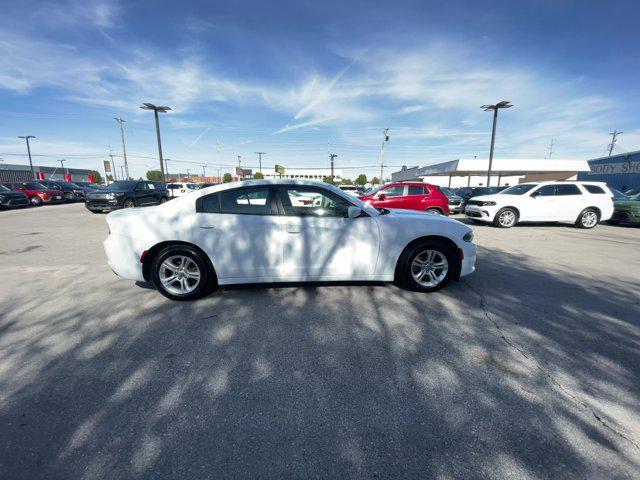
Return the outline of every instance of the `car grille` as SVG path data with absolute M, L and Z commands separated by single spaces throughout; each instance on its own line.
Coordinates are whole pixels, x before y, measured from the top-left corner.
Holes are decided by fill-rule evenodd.
M 483 215 L 479 212 L 469 211 L 465 211 L 466 216 L 477 218 L 481 218 L 482 216 Z
M 92 199 L 86 202 L 88 206 L 111 206 L 114 204 L 108 203 L 110 202 L 106 199 Z
M 448 203 L 450 205 L 460 205 L 461 201 L 462 200 L 449 200 Z

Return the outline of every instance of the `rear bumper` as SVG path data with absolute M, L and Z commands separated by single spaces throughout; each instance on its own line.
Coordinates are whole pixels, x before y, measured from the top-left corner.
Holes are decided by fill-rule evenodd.
M 116 275 L 126 279 L 137 281 L 144 281 L 144 278 L 140 258 L 144 248 L 138 240 L 120 235 L 116 235 L 110 234 L 103 243 L 108 265 Z

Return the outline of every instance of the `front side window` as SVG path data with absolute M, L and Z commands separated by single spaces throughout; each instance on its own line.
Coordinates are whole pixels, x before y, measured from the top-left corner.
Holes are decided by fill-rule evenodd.
M 386 194 L 387 197 L 396 197 L 403 196 L 404 194 L 404 185 L 396 185 L 383 190 L 381 193 Z
M 251 189 L 236 189 L 224 191 L 219 193 L 220 203 L 220 213 L 235 214 L 242 214 L 265 215 L 271 214 L 271 203 L 269 197 L 269 188 L 253 188 Z
M 551 196 L 555 195 L 555 186 L 553 185 L 546 185 L 538 189 L 535 193 L 535 195 L 542 196 Z
M 581 192 L 577 186 L 578 185 L 568 184 L 560 184 L 556 185 L 556 195 L 562 196 L 571 195 L 581 195 Z
M 501 194 L 516 195 L 522 195 L 527 192 L 534 188 L 537 185 L 533 184 L 518 184 L 520 185 L 515 185 L 506 189 L 501 192 Z
M 290 216 L 319 217 L 347 217 L 348 207 L 352 205 L 344 199 L 328 191 L 310 187 L 291 187 L 279 189 L 281 201 L 284 209 L 285 215 Z

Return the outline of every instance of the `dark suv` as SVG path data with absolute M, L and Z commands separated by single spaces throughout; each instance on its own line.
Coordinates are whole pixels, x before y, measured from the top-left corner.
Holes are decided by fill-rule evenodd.
M 64 181 L 54 180 L 38 180 L 37 182 L 41 184 L 50 189 L 58 190 L 63 192 L 63 196 L 65 201 L 69 202 L 78 201 L 84 201 L 85 197 L 85 193 L 84 189 L 77 185 L 73 183 Z
M 87 192 L 85 204 L 86 208 L 95 213 L 114 210 L 122 208 L 129 208 L 141 206 L 156 205 L 166 202 L 168 199 L 168 194 L 164 183 L 148 181 L 117 181 L 109 184 L 106 188 L 92 192 Z

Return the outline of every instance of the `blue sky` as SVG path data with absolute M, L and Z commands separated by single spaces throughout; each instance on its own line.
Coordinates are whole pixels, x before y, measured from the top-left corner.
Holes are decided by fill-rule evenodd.
M 492 116 L 478 108 L 483 104 L 509 99 L 515 107 L 500 114 L 495 155 L 513 158 L 544 158 L 553 138 L 555 158 L 590 158 L 603 155 L 613 129 L 623 130 L 617 151 L 640 150 L 640 52 L 639 2 L 536 1 L 456 2 L 403 1 L 387 2 L 176 2 L 65 0 L 54 2 L 27 1 L 4 5 L 0 28 L 0 157 L 7 163 L 25 163 L 24 145 L 16 136 L 34 134 L 33 149 L 37 163 L 53 165 L 58 158 L 68 158 L 67 166 L 98 168 L 110 145 L 116 155 L 122 152 L 115 115 L 124 118 L 132 172 L 137 176 L 158 165 L 152 114 L 139 109 L 141 101 L 169 105 L 174 109 L 161 118 L 164 153 L 182 170 L 201 171 L 200 164 L 209 164 L 209 173 L 229 171 L 241 154 L 244 167 L 257 165 L 256 151 L 265 151 L 264 165 L 282 164 L 289 167 L 328 167 L 327 148 L 338 154 L 337 163 L 349 177 L 362 171 L 372 176 L 378 168 L 383 127 L 390 127 L 390 141 L 386 147 L 387 172 L 401 165 L 425 164 L 457 158 L 488 155 Z

